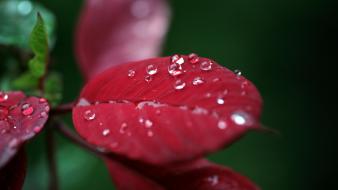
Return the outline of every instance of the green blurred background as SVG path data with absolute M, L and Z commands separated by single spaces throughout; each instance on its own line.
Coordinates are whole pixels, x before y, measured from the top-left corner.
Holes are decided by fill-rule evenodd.
M 264 110 L 262 122 L 267 126 L 280 131 L 281 135 L 274 135 L 251 133 L 229 148 L 210 156 L 213 161 L 229 166 L 250 178 L 266 190 L 332 189 L 337 176 L 337 128 L 334 115 L 337 99 L 335 91 L 338 86 L 334 79 L 337 66 L 338 7 L 335 0 L 213 0 L 206 1 L 186 0 L 170 0 L 173 15 L 170 30 L 164 48 L 164 55 L 195 52 L 203 56 L 212 58 L 230 69 L 240 69 L 244 75 L 256 84 L 264 99 Z M 57 69 L 64 75 L 65 103 L 76 98 L 83 83 L 73 55 L 73 36 L 76 22 L 83 0 L 40 0 L 40 2 L 54 13 L 57 19 L 57 39 L 53 53 Z M 68 190 L 81 189 L 114 189 L 107 172 L 102 162 L 94 156 L 58 137 L 59 148 L 58 161 L 62 189 Z M 44 136 L 42 135 L 28 145 L 29 159 L 29 171 L 25 186 L 26 190 L 35 190 L 46 189 L 48 178 L 46 169 Z

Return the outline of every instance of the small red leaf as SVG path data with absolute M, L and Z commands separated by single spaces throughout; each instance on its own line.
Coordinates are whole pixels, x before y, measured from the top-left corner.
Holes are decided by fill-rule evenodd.
M 24 183 L 24 181 L 26 173 L 26 157 L 25 153 L 23 149 L 21 149 L 16 155 L 5 167 L 0 169 L 0 189 L 9 190 L 21 190 Z
M 111 66 L 131 61 L 157 56 L 160 51 L 163 38 L 167 30 L 169 18 L 169 13 L 167 5 L 164 0 L 116 0 L 112 1 L 98 0 L 87 0 L 84 8 L 81 14 L 76 34 L 76 51 L 78 60 L 81 68 L 87 79 L 103 71 Z
M 212 61 L 205 58 L 200 58 L 198 63 L 191 64 L 188 57 L 184 56 L 183 60 L 168 57 L 146 60 L 118 66 L 110 69 L 95 78 L 86 85 L 81 93 L 79 105 L 73 109 L 73 119 L 75 127 L 81 136 L 85 138 L 88 142 L 110 151 L 128 156 L 129 158 L 136 159 L 155 164 L 160 164 L 177 161 L 191 159 L 206 153 L 215 151 L 233 142 L 250 129 L 259 127 L 258 120 L 261 108 L 261 98 L 255 87 L 247 80 Z M 172 59 L 177 63 L 178 70 L 183 72 L 175 77 L 171 69 Z
M 142 172 L 146 173 L 148 177 L 143 176 L 136 172 L 109 160 L 105 160 L 115 185 L 116 185 L 118 190 L 130 190 L 134 189 L 145 190 L 160 190 L 164 189 L 171 190 L 185 190 L 189 189 L 200 190 L 258 190 L 259 188 L 246 178 L 236 173 L 228 168 L 211 163 L 206 160 L 201 159 L 199 160 L 190 162 L 159 167 L 154 167 L 150 166 L 146 167 L 141 167 Z
M 27 97 L 21 92 L 0 92 L 0 168 L 3 166 L 13 157 L 24 142 L 34 137 L 42 128 L 46 122 L 48 118 L 49 107 L 48 103 L 46 99 L 34 97 Z
M 114 184 L 118 190 L 136 190 L 134 189 L 141 190 L 163 190 L 165 189 L 158 184 L 150 179 L 143 176 L 138 173 L 131 170 L 116 162 L 110 160 L 106 160 L 106 163 Z

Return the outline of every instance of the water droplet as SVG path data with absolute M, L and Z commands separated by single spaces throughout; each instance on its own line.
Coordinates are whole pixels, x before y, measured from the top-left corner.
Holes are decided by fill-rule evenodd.
M 208 92 L 208 93 L 205 94 L 206 99 L 207 98 L 209 98 L 213 95 L 212 94 Z
M 216 82 L 220 81 L 220 78 L 216 77 L 218 78 L 215 78 L 211 81 Z
M 99 122 L 99 126 L 103 126 L 103 123 L 101 122 Z
M 143 125 L 145 120 L 143 119 L 145 118 L 140 117 L 138 121 L 139 123 Z
M 218 128 L 223 130 L 224 129 L 228 128 L 227 127 L 227 123 L 223 120 L 219 120 L 218 123 Z
M 242 72 L 240 70 L 236 69 L 235 71 L 234 69 L 234 72 L 237 76 L 241 76 L 242 74 Z
M 204 80 L 200 77 L 195 77 L 192 82 L 192 84 L 196 86 L 204 83 Z
M 207 61 L 203 61 L 200 65 L 200 69 L 204 71 L 208 71 L 212 70 L 212 67 L 213 63 L 209 60 L 205 60 Z
M 168 73 L 173 76 L 177 76 L 183 73 L 182 68 L 178 65 L 175 63 L 174 63 L 168 66 Z
M 42 118 L 47 117 L 47 113 L 45 112 L 41 112 L 40 114 L 40 118 L 41 116 Z
M 248 120 L 250 120 L 250 116 L 245 112 L 241 111 L 236 111 L 238 112 L 234 112 L 231 116 L 232 121 L 236 124 L 239 125 L 243 126 L 244 125 L 250 125 L 251 123 L 249 122 L 252 122 Z
M 218 175 L 212 175 L 214 176 L 209 176 L 207 179 L 208 182 L 213 186 L 217 185 L 219 183 L 219 179 Z
M 177 90 L 181 90 L 185 88 L 186 84 L 185 82 L 179 79 L 180 80 L 176 80 L 174 86 L 175 89 Z
M 192 53 L 188 55 L 188 59 L 190 63 L 195 64 L 199 62 L 199 56 L 197 54 L 193 53 Z
M 203 114 L 204 115 L 208 114 L 208 110 L 205 109 L 200 107 L 197 107 L 193 109 L 192 112 L 194 114 L 198 114 L 199 115 Z
M 0 92 L 0 103 L 6 101 L 8 98 L 9 97 L 8 94 Z
M 24 1 L 20 2 L 17 6 L 17 10 L 19 13 L 20 14 L 24 16 L 29 14 L 32 11 L 33 7 L 31 2 L 29 1 Z
M 146 128 L 151 128 L 153 124 L 154 123 L 150 120 L 145 120 L 145 122 L 144 123 Z
M 119 130 L 121 134 L 123 134 L 127 131 L 128 127 L 127 122 L 126 124 L 125 122 L 121 124 L 120 130 Z
M 41 103 L 46 103 L 48 101 L 44 98 L 40 98 L 39 101 Z
M 89 110 L 86 110 L 84 113 L 84 118 L 88 121 L 94 120 L 96 116 L 96 115 L 93 111 Z
M 26 103 L 27 104 L 23 104 L 22 107 L 22 114 L 26 116 L 27 116 L 31 115 L 34 111 L 34 109 L 30 104 Z
M 226 89 L 223 91 L 223 95 L 226 95 L 230 92 L 228 91 L 230 90 Z
M 129 70 L 128 73 L 128 77 L 130 78 L 134 77 L 136 73 L 135 70 Z
M 39 127 L 36 127 L 33 129 L 35 133 L 37 133 L 41 131 L 42 127 L 38 126 Z
M 217 98 L 216 102 L 218 103 L 216 104 L 223 105 L 225 103 L 224 99 L 220 97 L 218 98 Z
M 171 63 L 174 63 L 180 65 L 184 64 L 184 62 L 185 62 L 183 57 L 177 54 L 176 54 L 172 56 L 171 59 Z
M 50 110 L 50 106 L 48 105 L 46 105 L 45 110 L 47 112 L 51 111 Z
M 153 131 L 147 131 L 147 135 L 150 137 L 152 137 L 154 135 Z
M 109 135 L 110 131 L 109 129 L 105 129 L 102 131 L 102 135 L 105 136 Z
M 149 83 L 153 80 L 152 76 L 150 75 L 146 75 L 145 77 L 145 81 Z
M 156 66 L 151 64 L 152 65 L 148 65 L 146 69 L 146 72 L 150 75 L 155 75 L 156 74 L 158 70 Z

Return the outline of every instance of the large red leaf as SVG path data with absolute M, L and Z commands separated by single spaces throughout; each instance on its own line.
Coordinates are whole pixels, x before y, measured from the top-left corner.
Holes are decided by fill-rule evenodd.
M 169 12 L 165 0 L 87 0 L 80 18 L 76 34 L 76 54 L 81 68 L 87 79 L 111 66 L 129 61 L 133 61 L 146 58 L 157 56 L 161 48 L 163 38 L 167 30 L 169 18 Z
M 134 171 L 116 163 L 110 160 L 106 160 L 107 165 L 115 185 L 120 190 L 131 190 L 135 189 L 142 190 L 185 190 L 189 189 L 200 190 L 255 190 L 260 189 L 246 178 L 225 167 L 210 163 L 206 160 L 200 159 L 200 160 L 184 163 L 159 167 L 144 167 L 140 170 L 148 176 L 146 177 L 137 172 Z M 138 168 L 139 172 L 140 168 Z
M 0 168 L 4 166 L 15 154 L 19 149 L 24 142 L 34 137 L 42 128 L 46 122 L 48 118 L 49 106 L 47 101 L 43 98 L 31 97 L 27 97 L 21 92 L 0 92 Z
M 154 164 L 160 164 L 194 158 L 203 154 L 217 150 L 233 142 L 250 129 L 259 127 L 258 119 L 261 111 L 261 97 L 251 82 L 212 61 L 205 58 L 199 58 L 198 62 L 185 56 L 180 59 L 173 59 L 178 69 L 173 72 L 172 59 L 168 57 L 146 60 L 118 66 L 110 69 L 95 78 L 86 85 L 82 91 L 79 104 L 73 110 L 73 120 L 76 129 L 88 142 L 106 150 L 128 156 L 130 158 Z M 181 70 L 182 74 L 178 75 Z
M 0 189 L 7 190 L 21 190 L 24 183 L 24 181 L 26 173 L 26 157 L 25 153 L 23 149 L 21 149 L 15 156 L 5 167 L 0 169 Z

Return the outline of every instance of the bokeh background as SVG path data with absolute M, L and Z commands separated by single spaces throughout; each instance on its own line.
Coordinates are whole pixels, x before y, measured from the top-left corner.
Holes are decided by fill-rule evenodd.
M 203 56 L 212 58 L 230 69 L 240 69 L 244 75 L 256 84 L 264 99 L 264 110 L 262 118 L 264 125 L 279 131 L 282 135 L 251 133 L 228 148 L 210 156 L 211 160 L 228 166 L 249 177 L 265 190 L 306 190 L 333 189 L 337 175 L 337 128 L 336 115 L 337 97 L 335 91 L 338 85 L 335 79 L 338 60 L 338 28 L 338 11 L 337 0 L 211 0 L 207 1 L 185 0 L 169 0 L 172 10 L 172 23 L 164 47 L 163 55 L 195 52 Z M 57 18 L 57 40 L 52 54 L 55 60 L 55 68 L 64 75 L 64 102 L 71 101 L 77 97 L 83 83 L 74 58 L 73 45 L 74 30 L 83 0 L 39 0 L 39 2 L 51 10 Z M 96 157 L 71 144 L 58 135 L 58 163 L 62 190 L 114 189 L 103 163 Z M 44 140 L 43 134 L 28 145 L 29 159 L 29 170 L 24 190 L 45 190 L 48 180 Z

